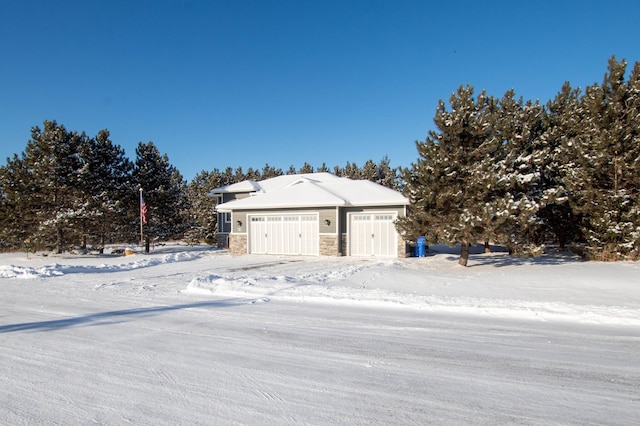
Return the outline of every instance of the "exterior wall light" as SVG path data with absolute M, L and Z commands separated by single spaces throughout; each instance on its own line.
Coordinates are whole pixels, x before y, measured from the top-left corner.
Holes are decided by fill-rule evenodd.
M 238 226 L 242 226 L 242 222 L 241 220 L 237 220 L 236 223 Z
M 325 221 L 324 221 L 327 226 L 329 226 L 331 223 L 330 219 L 325 219 Z

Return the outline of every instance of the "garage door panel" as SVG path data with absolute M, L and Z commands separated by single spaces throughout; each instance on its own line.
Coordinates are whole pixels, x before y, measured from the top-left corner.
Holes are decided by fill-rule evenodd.
M 355 256 L 380 256 L 384 257 L 393 256 L 397 256 L 397 233 L 395 229 L 394 221 L 396 217 L 396 213 L 352 214 L 350 217 L 349 227 L 350 255 Z
M 289 215 L 276 215 L 252 216 L 250 221 L 249 252 L 254 253 L 296 255 L 317 255 L 319 251 L 318 220 L 317 215 L 287 214 Z
M 250 234 L 249 245 L 250 243 L 249 252 L 252 253 L 266 253 L 266 238 L 267 232 L 266 217 L 250 217 Z
M 300 241 L 301 245 L 300 249 L 302 254 L 315 255 L 319 255 L 319 234 L 318 217 L 315 215 L 302 215 L 300 218 Z

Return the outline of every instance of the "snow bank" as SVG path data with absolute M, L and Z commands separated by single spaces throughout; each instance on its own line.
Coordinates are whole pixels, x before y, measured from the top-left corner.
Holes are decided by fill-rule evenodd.
M 134 261 L 123 264 L 112 264 L 84 265 L 80 264 L 70 265 L 62 265 L 55 263 L 39 267 L 7 265 L 0 265 L 0 278 L 13 278 L 30 279 L 64 275 L 67 274 L 84 274 L 114 272 L 130 271 L 142 268 L 147 268 L 162 264 L 193 260 L 202 256 L 202 253 L 179 252 L 164 255 L 159 258 L 148 258 L 137 256 L 130 257 L 140 257 Z M 86 260 L 86 258 L 78 258 L 81 262 Z
M 419 310 L 433 312 L 545 321 L 569 321 L 588 323 L 640 326 L 640 264 L 631 262 L 613 263 L 582 262 L 574 258 L 553 256 L 537 259 L 514 259 L 504 253 L 472 254 L 469 268 L 458 267 L 455 256 L 449 253 L 440 253 L 424 258 L 395 259 L 387 260 L 355 258 L 264 256 L 231 256 L 223 251 L 176 247 L 148 255 L 121 257 L 58 257 L 59 263 L 43 264 L 47 258 L 20 259 L 7 255 L 0 258 L 14 263 L 0 265 L 0 286 L 3 279 L 44 280 L 67 279 L 81 287 L 83 282 L 90 281 L 95 289 L 127 292 L 127 286 L 137 282 L 141 288 L 199 298 L 241 298 L 256 302 L 280 301 L 302 303 L 318 303 Z M 150 277 L 154 277 L 155 283 L 150 283 Z

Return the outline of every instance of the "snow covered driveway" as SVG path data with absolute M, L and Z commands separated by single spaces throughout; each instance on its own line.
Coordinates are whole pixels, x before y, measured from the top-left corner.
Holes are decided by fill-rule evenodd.
M 259 256 L 230 256 L 226 253 L 169 246 L 150 255 L 116 257 L 0 255 L 0 419 L 3 424 L 377 424 L 634 424 L 640 416 L 640 267 L 635 263 L 585 263 L 561 257 L 519 262 L 500 254 L 471 256 L 470 268 L 460 268 L 446 253 L 422 259 L 380 260 Z

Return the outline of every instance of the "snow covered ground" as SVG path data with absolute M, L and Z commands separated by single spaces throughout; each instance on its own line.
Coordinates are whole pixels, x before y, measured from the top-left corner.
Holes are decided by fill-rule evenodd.
M 503 253 L 472 255 L 467 269 L 457 266 L 457 255 L 445 251 L 420 258 L 390 260 L 314 257 L 236 256 L 203 247 L 170 245 L 132 256 L 2 254 L 0 262 L 0 423 L 8 424 L 394 424 L 636 424 L 640 418 L 640 264 L 583 262 L 569 256 L 550 256 L 537 259 L 513 259 Z

